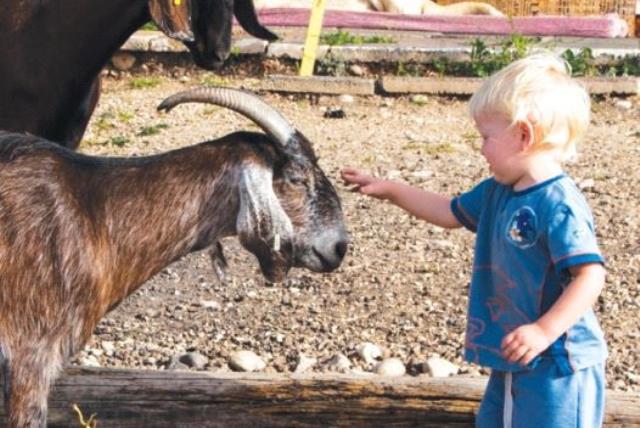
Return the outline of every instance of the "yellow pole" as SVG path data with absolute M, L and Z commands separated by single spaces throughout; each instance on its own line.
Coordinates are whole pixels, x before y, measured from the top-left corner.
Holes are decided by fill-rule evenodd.
M 309 23 L 308 27 L 300 70 L 300 76 L 311 76 L 313 72 L 322 25 L 325 6 L 325 0 L 313 0 Z

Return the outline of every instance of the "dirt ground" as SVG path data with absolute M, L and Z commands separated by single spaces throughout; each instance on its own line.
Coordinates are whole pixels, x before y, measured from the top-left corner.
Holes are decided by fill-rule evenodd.
M 478 137 L 466 113 L 466 100 L 441 97 L 405 98 L 362 97 L 341 104 L 347 116 L 341 120 L 322 117 L 328 107 L 341 105 L 337 97 L 262 95 L 313 142 L 322 167 L 334 182 L 342 199 L 352 245 L 341 268 L 333 274 L 315 274 L 300 270 L 293 271 L 285 282 L 269 286 L 260 276 L 256 260 L 232 239 L 223 242 L 230 265 L 227 284 L 218 284 L 206 253 L 195 253 L 171 265 L 147 283 L 100 323 L 91 342 L 75 362 L 97 363 L 103 366 L 166 369 L 174 356 L 192 350 L 208 358 L 203 370 L 228 371 L 228 354 L 239 349 L 252 350 L 267 362 L 266 372 L 293 371 L 300 353 L 323 361 L 340 352 L 349 357 L 355 369 L 362 364 L 353 355 L 358 344 L 372 342 L 403 361 L 411 372 L 430 356 L 438 355 L 460 366 L 462 374 L 486 374 L 485 370 L 464 363 L 461 358 L 474 235 L 462 229 L 449 231 L 420 222 L 391 205 L 348 192 L 339 180 L 338 169 L 350 165 L 428 189 L 454 195 L 467 189 L 489 174 L 478 151 Z M 596 309 L 609 343 L 608 386 L 613 389 L 640 391 L 640 355 L 637 351 L 640 326 L 640 98 L 594 100 L 592 125 L 578 160 L 567 169 L 582 187 L 595 213 L 600 245 L 608 261 L 608 281 Z M 183 89 L 213 82 L 210 73 L 190 72 L 185 75 L 139 75 L 105 79 L 102 97 L 80 151 L 91 154 L 136 156 L 155 153 L 218 137 L 237 130 L 256 129 L 248 120 L 226 109 L 200 105 L 181 106 L 167 115 L 156 113 L 155 106 L 166 96 Z M 221 82 L 231 86 L 252 88 L 255 81 L 248 79 Z

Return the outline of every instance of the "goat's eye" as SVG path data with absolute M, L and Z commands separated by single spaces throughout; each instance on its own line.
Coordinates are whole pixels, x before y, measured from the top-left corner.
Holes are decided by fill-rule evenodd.
M 306 182 L 305 178 L 302 176 L 292 176 L 294 177 L 289 177 L 289 183 L 295 185 L 304 185 Z

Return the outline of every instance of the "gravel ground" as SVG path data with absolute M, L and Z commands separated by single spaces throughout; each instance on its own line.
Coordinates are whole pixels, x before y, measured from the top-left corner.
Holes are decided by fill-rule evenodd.
M 351 165 L 427 189 L 452 194 L 462 192 L 489 174 L 478 152 L 478 137 L 466 113 L 466 100 L 441 97 L 397 98 L 370 97 L 341 100 L 337 97 L 298 97 L 262 94 L 314 143 L 323 169 L 335 183 L 342 199 L 352 243 L 342 268 L 331 274 L 315 274 L 300 270 L 293 271 L 285 282 L 269 286 L 259 275 L 257 261 L 232 238 L 223 242 L 230 264 L 227 284 L 218 284 L 206 253 L 193 253 L 156 275 L 100 323 L 90 343 L 74 362 L 112 367 L 167 369 L 175 357 L 191 350 L 203 356 L 202 370 L 229 371 L 228 356 L 238 350 L 252 350 L 266 362 L 265 372 L 288 372 L 294 370 L 301 354 L 319 361 L 313 370 L 322 370 L 322 362 L 341 352 L 348 357 L 354 369 L 366 369 L 354 352 L 363 341 L 377 344 L 387 356 L 400 358 L 414 374 L 428 357 L 437 355 L 458 365 L 462 374 L 487 374 L 483 369 L 465 364 L 461 358 L 474 235 L 464 230 L 444 230 L 418 221 L 391 205 L 351 193 L 337 180 L 340 167 Z M 640 335 L 640 168 L 640 98 L 595 100 L 592 126 L 578 161 L 567 168 L 582 186 L 595 214 L 601 247 L 608 260 L 607 284 L 596 308 L 609 343 L 608 386 L 613 389 L 640 391 L 640 356 L 636 348 Z M 172 73 L 110 77 L 104 81 L 102 98 L 81 148 L 82 152 L 105 155 L 139 155 L 155 153 L 221 136 L 232 131 L 255 128 L 249 121 L 230 111 L 203 105 L 182 106 L 164 116 L 154 110 L 160 100 L 176 91 L 208 82 L 252 88 L 256 80 L 225 80 L 199 71 Z M 342 119 L 323 118 L 324 110 L 341 104 L 347 116 Z

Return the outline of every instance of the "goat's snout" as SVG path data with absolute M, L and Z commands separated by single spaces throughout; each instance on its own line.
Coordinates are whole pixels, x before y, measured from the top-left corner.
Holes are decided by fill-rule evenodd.
M 312 247 L 313 254 L 320 264 L 314 270 L 324 272 L 329 272 L 334 270 L 339 267 L 347 251 L 348 245 L 348 240 L 345 233 L 332 233 L 330 234 L 324 234 L 316 239 Z M 315 266 L 307 266 L 312 268 Z

